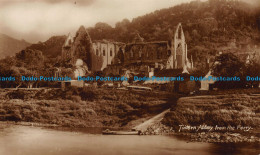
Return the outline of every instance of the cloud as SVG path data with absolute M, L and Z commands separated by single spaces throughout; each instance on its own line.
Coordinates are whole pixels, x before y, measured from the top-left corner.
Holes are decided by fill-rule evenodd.
M 48 3 L 52 4 L 65 3 L 75 4 L 75 2 L 80 5 L 88 5 L 92 4 L 95 0 L 1 0 L 0 3 L 1 5 L 5 5 L 17 3 L 25 3 L 30 2 L 28 3 L 41 2 Z
M 243 0 L 246 2 L 254 5 L 260 7 L 260 1 L 258 0 Z

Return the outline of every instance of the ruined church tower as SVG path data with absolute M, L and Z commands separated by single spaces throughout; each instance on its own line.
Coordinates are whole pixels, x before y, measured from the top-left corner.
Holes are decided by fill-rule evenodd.
M 171 55 L 169 59 L 169 68 L 174 69 L 181 69 L 185 67 L 187 67 L 188 60 L 187 57 L 187 45 L 186 43 L 184 34 L 183 29 L 181 23 L 179 23 L 177 27 L 174 35 L 172 39 L 171 48 Z

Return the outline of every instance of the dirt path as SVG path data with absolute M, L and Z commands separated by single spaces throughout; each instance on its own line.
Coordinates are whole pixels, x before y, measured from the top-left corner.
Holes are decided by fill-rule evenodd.
M 158 123 L 163 119 L 165 114 L 171 110 L 169 109 L 168 109 L 164 111 L 163 112 L 153 117 L 148 120 L 147 120 L 144 122 L 132 128 L 133 129 L 140 131 L 144 131 L 150 126 L 156 123 Z

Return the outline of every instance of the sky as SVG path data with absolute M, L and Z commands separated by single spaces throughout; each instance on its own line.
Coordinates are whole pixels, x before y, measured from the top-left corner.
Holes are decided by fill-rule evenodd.
M 0 33 L 3 33 L 17 39 L 24 39 L 29 42 L 34 43 L 47 40 L 50 37 L 54 35 L 67 35 L 70 31 L 73 35 L 80 25 L 87 27 L 93 26 L 98 22 L 104 22 L 114 26 L 116 22 L 118 22 L 126 18 L 130 20 L 134 18 L 154 11 L 159 9 L 166 8 L 179 4 L 192 1 L 190 0 L 0 0 Z M 260 1 L 260 0 L 250 0 L 253 1 Z

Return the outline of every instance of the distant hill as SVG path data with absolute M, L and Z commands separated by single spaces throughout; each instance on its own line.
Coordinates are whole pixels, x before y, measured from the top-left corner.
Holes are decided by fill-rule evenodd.
M 55 58 L 59 56 L 61 56 L 62 47 L 66 39 L 66 38 L 65 34 L 64 36 L 54 36 L 50 38 L 46 41 L 44 42 L 40 42 L 36 44 L 32 44 L 31 46 L 27 47 L 27 49 L 37 50 L 42 51 L 43 55 L 49 58 Z
M 178 24 L 181 22 L 184 28 L 186 39 L 187 42 L 196 45 L 206 41 L 220 42 L 224 42 L 231 39 L 235 39 L 243 41 L 246 39 L 250 38 L 256 42 L 260 40 L 254 40 L 259 39 L 260 21 L 260 6 L 257 8 L 241 1 L 219 0 L 210 0 L 205 2 L 195 1 L 155 11 L 146 15 L 135 18 L 131 21 L 125 19 L 117 23 L 114 29 L 108 24 L 100 22 L 93 27 L 88 28 L 92 40 L 108 39 L 112 39 L 116 41 L 127 42 L 131 42 L 137 32 L 147 41 L 164 40 L 168 40 Z
M 116 23 L 115 29 L 106 23 L 97 23 L 94 27 L 88 28 L 88 30 L 92 40 L 98 40 L 102 39 L 113 40 L 123 42 L 131 42 L 137 32 L 143 37 L 145 41 L 168 40 L 173 36 L 175 29 L 178 23 L 182 23 L 188 47 L 188 58 L 192 56 L 196 66 L 204 67 L 206 66 L 201 66 L 205 62 L 207 58 L 213 59 L 217 52 L 225 50 L 231 50 L 235 52 L 248 52 L 248 48 L 243 48 L 248 46 L 255 47 L 260 47 L 260 11 L 259 6 L 251 6 L 251 5 L 241 1 L 219 0 L 210 0 L 205 2 L 197 1 L 193 1 L 189 3 L 185 3 L 176 6 L 163 9 L 135 18 L 131 21 L 124 19 L 123 21 Z
M 19 52 L 24 49 L 30 45 L 32 45 L 24 40 L 18 40 L 11 37 L 7 35 L 3 34 L 0 33 L 0 59 L 5 57 L 8 56 L 14 56 L 15 54 L 15 53 Z

